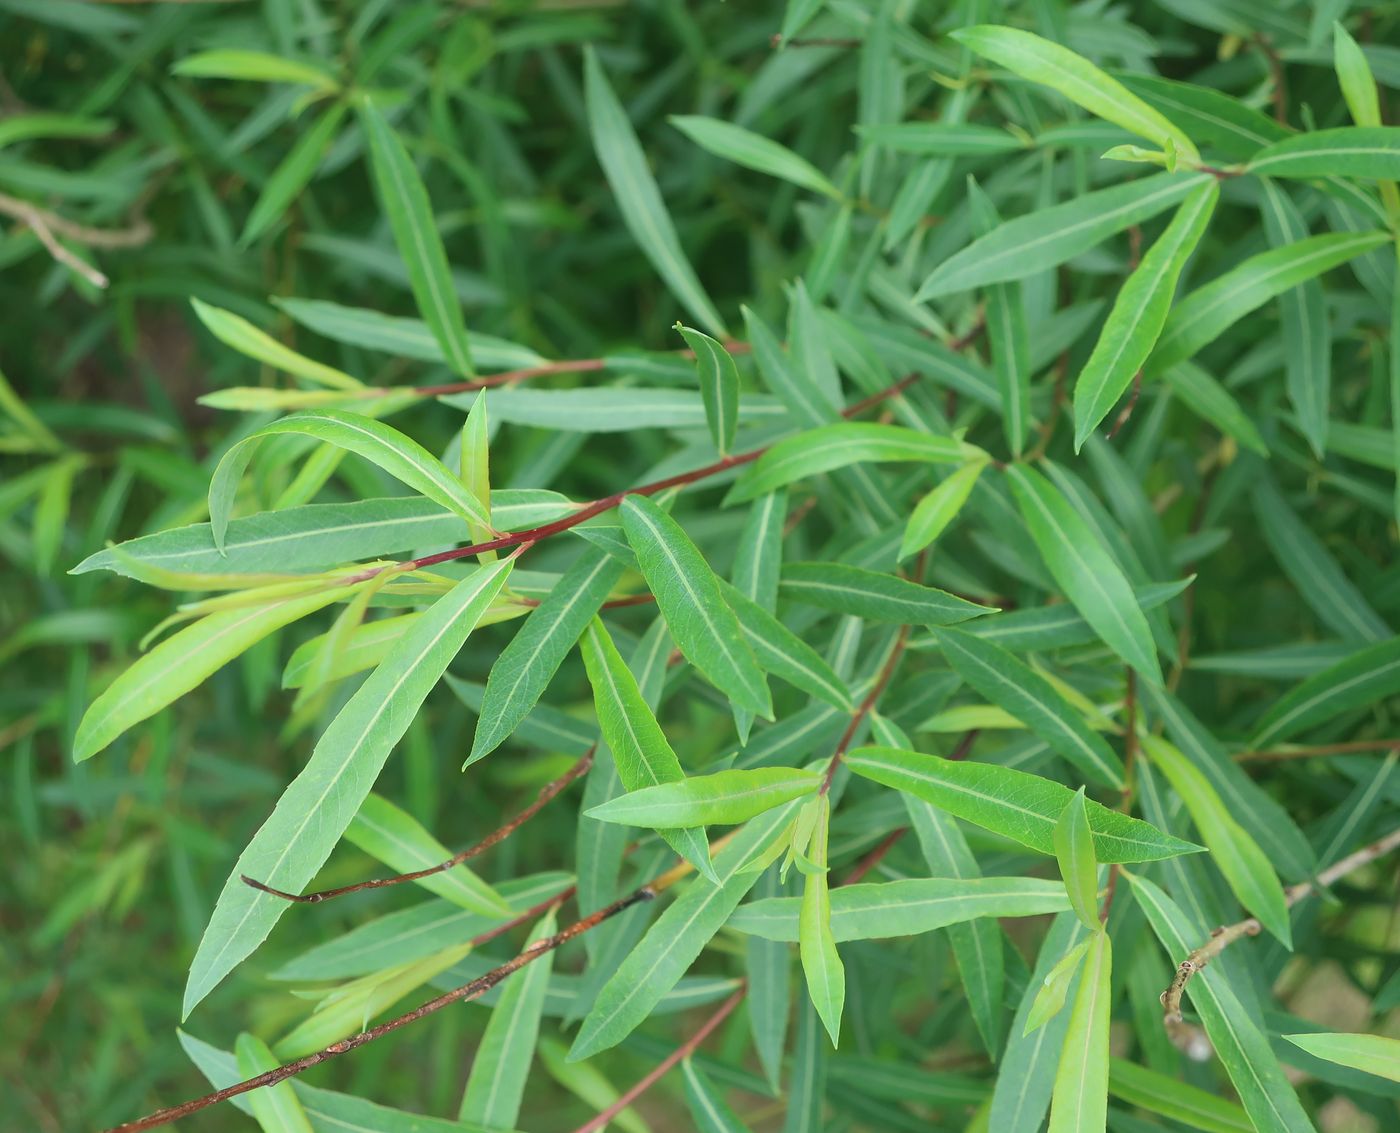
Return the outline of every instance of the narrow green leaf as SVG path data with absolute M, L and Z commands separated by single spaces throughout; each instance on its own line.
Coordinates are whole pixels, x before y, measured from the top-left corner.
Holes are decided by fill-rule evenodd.
M 1067 998 L 1070 987 L 1093 940 L 1099 934 L 1096 928 L 1091 936 L 1087 937 L 1068 951 L 1048 972 L 1035 990 L 1035 996 L 1026 1017 L 1022 1036 L 1028 1036 L 1043 1027 L 1060 1013 Z M 1064 1022 L 1067 1030 L 1068 1019 Z M 1079 923 L 1083 925 L 1082 917 Z
M 1163 772 L 1186 807 L 1217 867 L 1240 903 L 1287 947 L 1292 948 L 1287 899 L 1268 856 L 1237 822 L 1205 776 L 1175 746 L 1156 736 L 1145 734 L 1140 739 L 1143 750 Z
M 211 479 L 209 493 L 210 522 L 215 544 L 223 548 L 234 498 L 244 472 L 258 442 L 267 437 L 288 434 L 306 436 L 362 456 L 419 493 L 470 522 L 489 527 L 489 517 L 479 501 L 444 464 L 413 439 L 382 422 L 361 415 L 328 410 L 304 413 L 277 420 L 242 439 L 224 453 Z
M 982 25 L 955 30 L 951 37 L 976 53 L 1029 80 L 1049 86 L 1089 112 L 1153 142 L 1165 150 L 1171 148 L 1189 161 L 1199 161 L 1199 154 L 1191 140 L 1179 128 L 1099 68 L 1075 52 L 1032 33 L 1008 27 Z
M 1206 183 L 1192 193 L 1180 206 L 1171 223 L 1147 252 L 1119 292 L 1091 356 L 1076 381 L 1074 390 L 1075 452 L 1109 412 L 1147 360 L 1165 324 L 1183 267 L 1205 233 L 1220 193 L 1216 183 Z
M 833 933 L 831 898 L 828 880 L 828 829 L 830 814 L 829 796 L 822 795 L 818 804 L 816 824 L 808 852 L 812 868 L 806 877 L 800 906 L 798 930 L 799 953 L 809 995 L 831 1039 L 833 1047 L 839 1046 L 840 1023 L 845 1001 L 845 973 Z
M 1150 683 L 1161 684 L 1161 674 L 1150 629 L 1127 579 L 1090 526 L 1053 484 L 1037 471 L 1025 466 L 1013 465 L 1006 472 L 1016 503 L 1047 568 L 1061 589 L 1106 644 Z
M 669 117 L 670 123 L 708 152 L 740 165 L 787 181 L 798 186 L 838 200 L 843 199 L 840 191 L 808 161 L 781 144 L 738 125 L 713 118 L 694 115 L 682 115 Z
M 111 119 L 46 112 L 20 112 L 7 116 L 0 124 L 0 148 L 36 138 L 98 138 L 107 136 L 115 129 L 116 123 Z
M 1283 1035 L 1285 1039 L 1312 1055 L 1339 1064 L 1400 1083 L 1400 1039 L 1367 1034 L 1321 1033 Z
M 1205 1133 L 1254 1133 L 1254 1126 L 1240 1106 L 1183 1081 L 1143 1066 L 1138 1066 L 1121 1058 L 1110 1058 L 1108 1092 L 1118 1100 Z
M 768 767 L 764 768 L 725 770 L 632 790 L 587 812 L 590 817 L 603 821 L 654 828 L 684 828 L 720 824 L 731 825 L 744 822 L 772 808 L 813 793 L 821 783 L 823 777 L 815 772 L 788 768 Z
M 730 503 L 754 499 L 799 480 L 861 462 L 900 462 L 953 463 L 962 461 L 975 454 L 966 445 L 950 438 L 931 435 L 901 426 L 848 422 L 819 427 L 782 440 L 769 449 L 736 483 L 725 501 Z
M 1089 826 L 1086 808 L 1085 789 L 1081 786 L 1070 799 L 1056 823 L 1053 835 L 1055 850 L 1062 878 L 1072 907 L 1083 923 L 1093 932 L 1101 931 L 1098 913 L 1098 864 L 1095 858 L 1093 838 Z
M 450 267 L 425 186 L 404 145 L 375 103 L 367 96 L 359 103 L 359 118 L 365 136 L 378 196 L 395 238 L 420 313 L 433 332 L 452 371 L 471 378 L 475 373 L 463 315 L 453 287 Z
M 611 187 L 625 225 L 677 300 L 713 335 L 726 338 L 725 326 L 687 259 L 634 130 L 591 46 L 585 50 L 585 98 L 589 127 L 598 160 Z
M 642 572 L 679 649 L 730 701 L 767 719 L 772 719 L 771 697 L 763 673 L 745 642 L 736 617 L 725 603 L 717 577 L 681 526 L 648 497 L 631 495 L 621 505 L 623 527 L 637 557 Z
M 1266 457 L 1270 453 L 1253 419 L 1227 389 L 1204 369 L 1192 362 L 1181 362 L 1167 369 L 1162 376 L 1166 384 L 1182 404 L 1192 412 L 1212 424 L 1223 433 L 1232 437 L 1243 447 Z
M 1173 307 L 1146 369 L 1152 377 L 1197 353 L 1230 326 L 1278 294 L 1389 241 L 1388 233 L 1376 231 L 1320 235 L 1252 256 L 1233 269 L 1193 291 Z
M 777 336 L 759 316 L 747 307 L 743 307 L 742 312 L 757 368 L 767 388 L 775 394 L 796 422 L 806 428 L 823 427 L 840 416 L 840 401 L 799 369 L 795 359 L 787 354 Z
M 966 502 L 983 470 L 987 465 L 987 461 L 972 461 L 960 467 L 922 498 L 911 513 L 906 525 L 899 554 L 901 560 L 924 549 L 934 542 L 957 516 Z
M 312 1133 L 313 1126 L 290 1081 L 284 1081 L 272 1086 L 253 1091 L 248 1098 L 249 1105 L 255 1119 L 264 1133 Z M 253 1035 L 245 1032 L 238 1036 L 235 1046 L 238 1074 L 245 1079 L 279 1068 L 281 1064 L 265 1042 Z
M 837 563 L 795 563 L 784 565 L 780 589 L 787 596 L 807 604 L 867 619 L 902 624 L 946 625 L 997 612 L 995 608 L 978 605 L 942 591 L 890 575 Z
M 798 803 L 768 812 L 746 824 L 713 860 L 718 885 L 699 878 L 686 885 L 678 898 L 658 917 L 639 945 L 629 953 L 601 991 L 581 1027 L 568 1057 L 575 1062 L 616 1045 L 649 1016 L 662 997 L 671 990 L 756 882 L 762 866 L 772 861 L 784 847 L 779 839 L 792 820 Z
M 521 720 L 533 709 L 564 660 L 626 569 L 625 564 L 598 548 L 587 547 L 530 614 L 491 666 L 471 752 L 463 768 L 485 757 L 514 733 Z
M 1031 916 L 1062 911 L 1070 907 L 1062 883 L 1034 878 L 998 877 L 916 879 L 843 885 L 831 891 L 829 907 L 833 937 L 838 942 L 916 935 L 983 918 Z M 803 897 L 770 897 L 744 904 L 729 921 L 730 928 L 770 940 L 792 942 L 799 940 Z
M 1024 141 L 1008 131 L 997 127 L 953 122 L 902 122 L 855 127 L 857 132 L 866 143 L 887 148 L 896 152 L 930 156 L 954 157 L 999 155 L 1027 148 Z
M 1209 965 L 1192 976 L 1185 992 L 1198 1014 L 1215 1051 L 1230 1078 L 1257 1133 L 1315 1133 L 1315 1129 L 1264 1034 L 1229 984 L 1229 976 L 1217 965 Z M 1168 895 L 1149 880 L 1127 872 L 1134 896 L 1174 966 L 1210 938 L 1207 925 L 1192 922 Z
M 1256 726 L 1249 745 L 1256 750 L 1262 750 L 1344 713 L 1380 703 L 1400 692 L 1400 637 L 1394 637 L 1363 649 L 1304 681 L 1274 702 Z
M 332 389 L 353 390 L 361 388 L 361 383 L 343 372 L 310 359 L 283 345 L 242 317 L 192 297 L 191 304 L 198 318 L 217 339 L 237 351 L 264 364 Z
M 1173 121 L 1193 138 L 1216 147 L 1232 160 L 1245 160 L 1271 142 L 1291 136 L 1288 128 L 1238 99 L 1207 86 L 1150 75 L 1124 71 L 1116 76 L 1130 89 Z
M 183 58 L 171 67 L 172 73 L 192 77 L 208 77 L 260 82 L 302 84 L 327 92 L 337 89 L 339 84 L 335 78 L 317 66 L 260 51 L 221 49 L 202 52 Z
M 966 632 L 940 628 L 934 636 L 949 663 L 972 688 L 1022 722 L 1093 781 L 1122 790 L 1124 780 L 1122 762 L 1105 740 L 1086 724 L 1082 715 L 1048 680 L 999 645 Z
M 1272 177 L 1307 178 L 1348 177 L 1391 180 L 1400 179 L 1400 127 L 1374 126 L 1352 126 L 1313 131 L 1276 142 L 1256 153 L 1247 168 L 1250 173 Z
M 1111 944 L 1107 933 L 1098 932 L 1090 939 L 1057 1071 L 1052 1099 L 1048 1133 L 1098 1133 L 1106 1127 L 1109 1066 L 1109 1037 L 1111 1006 Z
M 506 982 L 472 1060 L 471 1069 L 458 1112 L 459 1119 L 494 1129 L 510 1129 L 516 1126 L 539 1033 L 540 1021 L 555 954 L 551 949 Z M 530 942 L 550 937 L 556 932 L 555 913 L 551 911 L 531 929 Z
M 686 1098 L 689 1110 L 697 1133 L 750 1133 L 749 1129 L 734 1113 L 725 1101 L 721 1092 L 695 1065 L 692 1059 L 687 1056 L 681 1064 Z
M 773 675 L 842 710 L 850 711 L 854 708 L 849 689 L 820 655 L 770 613 L 721 580 L 721 590 L 736 615 L 745 639 L 760 666 Z
M 1020 609 L 1001 613 L 996 617 L 966 623 L 962 628 L 969 633 L 1017 652 L 1042 651 L 1095 642 L 1099 639 L 1093 629 L 1070 604 L 1061 602 L 1052 605 Z M 1192 578 L 1164 584 L 1150 584 L 1133 590 L 1142 611 L 1154 610 L 1181 593 L 1191 584 Z M 916 645 L 935 644 L 931 635 L 928 639 L 915 639 Z
M 917 302 L 1003 280 L 1020 279 L 1051 269 L 1090 249 L 1115 234 L 1147 220 L 1184 199 L 1192 191 L 1213 180 L 1207 175 L 1161 173 L 1111 188 L 1093 191 L 1066 202 L 1014 218 L 941 263 L 926 280 L 915 297 Z
M 121 734 L 201 684 L 210 675 L 274 631 L 350 595 L 346 587 L 328 580 L 322 588 L 268 603 L 238 607 L 209 614 L 156 645 L 121 674 L 88 708 L 75 731 L 73 760 L 84 761 L 108 746 Z
M 594 698 L 600 731 L 614 758 L 620 780 L 629 793 L 663 784 L 680 784 L 686 781 L 681 765 L 633 676 L 601 622 L 595 618 L 583 632 L 582 652 Z M 707 875 L 712 873 L 708 843 L 703 832 L 666 827 L 658 832 L 683 857 Z
M 222 891 L 191 967 L 183 1004 L 186 1016 L 235 966 L 256 950 L 289 906 L 285 900 L 252 889 L 240 880 L 245 875 L 286 891 L 299 891 L 316 874 L 363 802 L 394 745 L 401 739 L 422 703 L 506 581 L 512 562 L 505 560 L 476 570 L 435 602 L 349 700 L 322 735 L 304 769 L 283 794 L 273 812 L 242 853 Z
M 469 411 L 460 436 L 459 467 L 459 478 L 468 491 L 478 502 L 488 521 L 486 525 L 470 523 L 469 528 L 473 542 L 488 542 L 494 530 L 490 527 L 491 505 L 490 480 L 490 424 L 486 393 L 484 389 Z M 477 557 L 484 562 L 495 560 L 496 552 L 491 551 Z
M 249 214 L 239 242 L 245 245 L 257 239 L 287 213 L 291 204 L 311 181 L 326 154 L 346 113 L 346 106 L 339 101 L 326 110 L 312 125 L 301 134 L 296 143 L 269 177 Z
M 739 377 L 734 361 L 723 345 L 704 333 L 676 323 L 676 327 L 694 354 L 707 423 L 719 454 L 724 455 L 731 449 L 738 420 L 739 406 Z
M 873 746 L 860 748 L 846 756 L 846 765 L 862 776 L 922 799 L 958 817 L 1002 835 L 1043 854 L 1054 855 L 1053 828 L 1073 793 L 1061 784 L 1028 773 L 996 765 L 955 761 L 907 750 Z M 1097 860 L 1108 863 L 1157 860 L 1197 851 L 1201 848 L 1165 833 L 1150 825 L 1088 800 L 1086 804 Z

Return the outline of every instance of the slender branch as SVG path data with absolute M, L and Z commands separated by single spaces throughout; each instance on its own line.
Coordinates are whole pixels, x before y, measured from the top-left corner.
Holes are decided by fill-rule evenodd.
M 1254 36 L 1253 41 L 1265 57 L 1270 76 L 1275 120 L 1280 124 L 1287 125 L 1287 114 L 1288 94 L 1285 71 L 1283 61 L 1270 39 L 1265 34 L 1259 33 Z
M 872 871 L 907 832 L 909 828 L 901 826 L 890 832 L 855 866 L 841 884 L 846 885 L 856 884 Z
M 1209 1042 L 1200 1030 L 1184 1022 L 1181 1005 L 1183 995 L 1190 980 L 1231 944 L 1244 937 L 1258 935 L 1263 927 L 1256 918 L 1251 917 L 1237 923 L 1216 929 L 1207 943 L 1194 950 L 1177 968 L 1171 984 L 1160 997 L 1163 1008 L 1163 1025 L 1174 1045 L 1198 1062 L 1210 1056 L 1211 1049 Z M 1290 909 L 1301 900 L 1400 847 L 1400 826 L 1381 838 L 1345 857 L 1319 873 L 1314 879 L 1289 887 L 1285 892 L 1286 905 Z
M 159 1110 L 141 1119 L 114 1127 L 107 1133 L 137 1133 L 169 1123 L 234 1097 L 284 1081 L 322 1063 L 365 1045 L 454 1003 L 477 999 L 516 971 L 636 904 L 653 898 L 655 894 L 651 886 L 642 887 L 551 936 L 532 942 L 514 958 L 477 978 L 390 1020 L 279 1067 L 175 1106 Z
M 240 879 L 250 887 L 291 902 L 314 904 L 359 891 L 387 887 L 428 877 L 451 869 L 483 853 L 503 841 L 533 817 L 572 783 L 587 772 L 592 765 L 596 748 L 595 744 L 587 750 L 565 773 L 543 787 L 533 803 L 478 842 L 436 865 L 386 878 L 373 879 L 340 887 L 304 894 L 297 894 L 277 889 L 246 875 L 240 875 Z
M 892 678 L 905 649 L 910 626 L 901 626 L 889 654 L 881 668 L 871 689 L 854 712 L 834 752 L 819 790 L 819 795 L 826 795 L 829 791 L 837 769 L 842 759 L 849 748 L 860 726 L 873 709 Z
M 574 1133 L 596 1133 L 604 1128 L 634 1101 L 649 1089 L 677 1064 L 691 1055 L 718 1026 L 735 1010 L 746 995 L 747 985 L 736 990 L 697 1030 L 692 1036 L 622 1095 L 611 1105 L 574 1131 Z

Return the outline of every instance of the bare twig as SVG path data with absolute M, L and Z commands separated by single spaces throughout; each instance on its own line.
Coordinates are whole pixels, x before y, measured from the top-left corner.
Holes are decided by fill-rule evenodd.
M 1163 1024 L 1173 1044 L 1189 1056 L 1199 1061 L 1208 1057 L 1212 1048 L 1202 1032 L 1184 1021 L 1181 1007 L 1182 997 L 1191 978 L 1203 969 L 1229 945 L 1244 937 L 1258 935 L 1263 927 L 1256 918 L 1251 917 L 1237 923 L 1216 929 L 1208 942 L 1196 949 L 1178 965 L 1171 984 L 1160 997 L 1164 1009 Z M 1347 856 L 1321 872 L 1313 879 L 1290 887 L 1284 892 L 1288 909 L 1306 897 L 1400 847 L 1400 828 L 1396 828 L 1381 838 Z
M 828 793 L 840 762 L 849 748 L 860 726 L 875 706 L 891 680 L 905 649 L 910 626 L 901 626 L 893 645 L 870 691 L 853 713 L 849 722 L 834 752 L 819 790 L 820 796 Z
M 92 247 L 111 249 L 131 248 L 148 242 L 152 235 L 151 225 L 142 218 L 127 229 L 114 230 L 94 228 L 74 222 L 25 200 L 0 193 L 0 213 L 17 220 L 33 231 L 52 259 L 78 274 L 99 288 L 107 288 L 109 281 L 106 275 L 77 256 L 59 241 L 61 236 Z

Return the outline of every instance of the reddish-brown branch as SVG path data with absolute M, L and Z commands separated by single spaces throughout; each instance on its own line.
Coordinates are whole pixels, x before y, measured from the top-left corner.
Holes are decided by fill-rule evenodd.
M 826 795 L 829 791 L 838 766 L 849 748 L 860 726 L 875 706 L 892 678 L 907 644 L 909 627 L 901 626 L 895 641 L 870 691 L 854 712 L 834 752 L 819 790 L 819 795 Z
M 543 787 L 533 803 L 475 844 L 436 865 L 386 878 L 373 879 L 353 884 L 306 894 L 296 894 L 274 888 L 258 880 L 241 874 L 241 880 L 252 888 L 292 902 L 313 904 L 359 891 L 386 887 L 417 880 L 447 871 L 476 857 L 503 841 L 533 817 L 573 782 L 586 773 L 592 765 L 596 745 L 591 747 L 562 775 Z
M 621 1095 L 613 1104 L 577 1129 L 573 1133 L 596 1133 L 605 1127 L 634 1101 L 649 1089 L 677 1064 L 692 1054 L 717 1027 L 735 1010 L 746 995 L 747 987 L 741 985 L 697 1030 L 693 1035 L 632 1087 Z
M 169 1123 L 234 1097 L 287 1080 L 315 1066 L 356 1049 L 454 1003 L 476 999 L 526 965 L 638 903 L 653 898 L 651 887 L 643 886 L 623 898 L 574 923 L 552 936 L 530 943 L 520 954 L 489 972 L 406 1013 L 282 1066 L 175 1106 L 159 1110 L 141 1119 L 115 1127 L 107 1133 L 137 1133 Z
M 850 885 L 858 883 L 879 864 L 900 839 L 908 832 L 908 827 L 898 827 L 883 838 L 851 871 L 841 884 Z

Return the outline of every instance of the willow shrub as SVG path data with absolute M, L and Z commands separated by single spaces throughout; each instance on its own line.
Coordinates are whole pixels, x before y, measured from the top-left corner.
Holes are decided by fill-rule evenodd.
M 1341 1098 L 1364 1129 L 1395 1128 L 1400 1061 L 1395 923 L 1384 910 L 1400 797 L 1390 699 L 1400 692 L 1400 578 L 1393 565 L 1400 371 L 1394 349 L 1400 129 L 1381 124 L 1397 57 L 1298 5 L 1163 3 L 1143 32 L 1102 7 L 793 3 L 764 19 L 741 13 L 746 64 L 684 116 L 662 65 L 629 105 L 623 52 L 558 50 L 561 23 L 518 24 L 498 67 L 539 59 L 590 142 L 569 175 L 607 183 L 586 223 L 607 235 L 551 264 L 564 304 L 625 255 L 647 306 L 640 341 L 567 362 L 468 326 L 439 218 L 468 206 L 492 271 L 550 249 L 508 239 L 511 203 L 492 194 L 467 131 L 445 146 L 450 83 L 478 81 L 467 66 L 385 69 L 393 54 L 191 48 L 174 69 L 196 83 L 279 84 L 300 125 L 246 213 L 243 241 L 275 241 L 331 154 L 364 164 L 418 318 L 278 294 L 289 343 L 205 292 L 193 311 L 216 340 L 278 379 L 216 390 L 204 403 L 239 416 L 210 464 L 207 521 L 159 530 L 97 552 L 76 567 L 192 594 L 94 699 L 75 730 L 73 757 L 123 758 L 151 720 L 250 649 L 283 662 L 285 734 L 320 738 L 228 872 L 188 969 L 186 1017 L 281 928 L 310 938 L 271 975 L 286 984 L 229 1052 L 184 1034 L 185 1051 L 217 1087 L 272 1069 L 271 1084 L 235 1098 L 267 1129 L 570 1129 L 560 1089 L 607 1113 L 633 1080 L 652 1092 L 618 1126 L 710 1129 L 1204 1130 L 1303 1133 Z M 286 1081 L 277 1068 L 356 1059 L 385 1023 L 441 994 L 471 1018 L 442 1074 L 467 1067 L 456 1120 L 410 1116 L 414 1095 L 363 1098 Z M 547 850 L 457 854 L 377 781 L 401 743 L 435 744 L 419 713 L 456 699 L 476 721 L 431 790 L 447 801 L 482 791 L 488 758 L 541 796 L 498 833 Z M 365 857 L 335 852 L 344 841 L 418 883 L 354 914 Z M 739 271 L 734 216 L 752 213 L 751 293 L 714 300 L 706 284 Z M 1181 75 L 1183 34 L 1220 49 L 1188 82 Z M 350 930 L 318 928 L 331 896 Z M 1341 995 L 1364 1007 L 1305 1018 Z M 1396 31 L 1393 11 L 1352 27 Z

